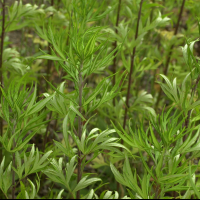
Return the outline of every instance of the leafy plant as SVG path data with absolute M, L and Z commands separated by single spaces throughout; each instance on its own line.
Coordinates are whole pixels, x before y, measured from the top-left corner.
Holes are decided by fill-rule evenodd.
M 153 0 L 125 1 L 61 0 L 42 1 L 38 0 L 24 2 L 20 0 L 12 2 L 2 0 L 0 30 L 0 171 L 0 199 L 120 199 L 129 199 L 200 198 L 199 179 L 199 104 L 199 78 L 199 43 L 200 25 L 198 19 L 200 3 L 196 1 L 165 1 Z

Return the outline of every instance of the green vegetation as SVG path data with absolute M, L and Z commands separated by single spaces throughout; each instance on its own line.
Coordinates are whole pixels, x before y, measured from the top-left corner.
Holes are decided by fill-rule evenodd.
M 0 199 L 81 199 L 120 199 L 161 199 L 166 198 L 177 199 L 200 198 L 200 178 L 199 173 L 200 143 L 200 85 L 200 40 L 200 0 L 170 0 L 166 1 L 156 0 L 50 0 L 15 1 L 1 0 L 0 43 Z

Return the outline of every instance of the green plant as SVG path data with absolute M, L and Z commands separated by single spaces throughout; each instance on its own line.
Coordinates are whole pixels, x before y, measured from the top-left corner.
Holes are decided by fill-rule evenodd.
M 62 90 L 56 90 L 62 97 L 55 99 L 52 105 L 55 111 L 57 106 L 56 103 L 60 105 L 61 109 L 59 113 L 65 113 L 65 126 L 67 126 L 67 119 L 70 118 L 70 122 L 71 129 L 70 134 L 72 137 L 78 148 L 78 163 L 77 186 L 72 190 L 69 186 L 67 187 L 73 198 L 76 191 L 76 198 L 80 199 L 80 189 L 84 188 L 95 181 L 99 181 L 101 179 L 92 178 L 88 180 L 84 177 L 82 178 L 85 162 L 89 163 L 85 159 L 87 155 L 94 153 L 92 160 L 98 155 L 98 151 L 106 149 L 117 151 L 115 147 L 121 145 L 114 142 L 118 139 L 113 137 L 107 139 L 108 135 L 113 131 L 104 131 L 99 134 L 92 135 L 99 129 L 94 129 L 88 134 L 88 138 L 86 140 L 86 126 L 83 126 L 83 121 L 86 121 L 90 113 L 96 109 L 103 103 L 111 99 L 118 94 L 118 85 L 123 76 L 121 78 L 111 90 L 105 85 L 108 78 L 103 79 L 92 93 L 84 92 L 88 90 L 86 87 L 85 82 L 88 76 L 104 67 L 113 59 L 113 55 L 117 49 L 114 50 L 106 56 L 103 51 L 107 52 L 106 43 L 101 41 L 102 39 L 106 41 L 103 37 L 105 33 L 101 32 L 104 27 L 92 27 L 88 29 L 85 29 L 86 23 L 100 18 L 100 17 L 91 15 L 91 11 L 93 7 L 94 3 L 90 2 L 85 3 L 81 0 L 78 8 L 73 3 L 74 13 L 73 28 L 70 29 L 70 34 L 69 53 L 65 52 L 66 56 L 63 54 L 62 47 L 62 43 L 59 42 L 60 35 L 55 35 L 50 24 L 48 29 L 48 33 L 45 36 L 45 32 L 43 29 L 43 37 L 47 37 L 57 53 L 53 52 L 53 55 L 46 55 L 37 57 L 39 58 L 44 58 L 53 60 L 58 62 L 68 75 L 67 78 L 73 81 L 75 85 L 75 91 L 72 97 L 67 97 L 63 92 L 64 83 L 60 88 Z M 76 132 L 73 123 L 77 114 L 78 129 Z M 65 144 L 69 149 L 68 138 L 68 132 L 65 132 Z M 66 105 L 69 104 L 70 114 L 66 113 Z M 90 144 L 88 140 L 96 138 L 93 144 Z M 101 92 L 103 95 L 102 99 L 98 99 L 97 97 Z M 64 185 L 69 185 L 70 178 L 68 178 L 68 182 Z M 95 45 L 96 42 L 100 43 L 96 48 Z M 83 13 L 88 14 L 82 18 Z M 60 145 L 56 141 L 56 145 L 60 147 Z M 57 58 L 56 53 L 61 56 Z M 90 121 L 88 119 L 85 125 Z M 70 170 L 70 174 L 74 173 Z M 37 26 L 37 29 L 42 32 Z M 85 116 L 83 118 L 83 111 Z
M 187 44 L 182 48 L 185 61 L 191 72 L 185 77 L 180 87 L 177 86 L 176 78 L 175 77 L 172 83 L 165 75 L 161 75 L 167 83 L 159 82 L 164 92 L 174 105 L 165 114 L 164 109 L 161 115 L 156 118 L 152 117 L 149 123 L 149 126 L 145 131 L 142 123 L 138 128 L 134 127 L 129 121 L 129 135 L 121 126 L 119 130 L 116 126 L 115 129 L 126 144 L 135 149 L 136 149 L 144 166 L 144 173 L 142 177 L 137 177 L 137 172 L 135 169 L 133 174 L 127 155 L 123 167 L 123 174 L 119 173 L 111 162 L 111 168 L 118 182 L 124 185 L 128 188 L 129 195 L 133 198 L 154 198 L 158 199 L 166 197 L 166 193 L 172 191 L 178 191 L 178 198 L 191 198 L 192 195 L 196 195 L 199 199 L 199 194 L 198 187 L 195 176 L 195 173 L 198 167 L 190 162 L 199 155 L 199 126 L 195 125 L 196 120 L 191 120 L 191 113 L 199 107 L 199 101 L 195 96 L 199 80 L 199 64 L 194 55 L 193 54 L 193 48 L 194 44 L 197 40 L 194 41 L 186 41 Z M 151 168 L 144 157 L 144 151 L 153 162 Z M 184 194 L 180 193 L 185 190 Z M 133 126 L 134 130 L 130 127 Z M 188 80 L 190 76 L 190 82 Z
M 1 41 L 0 50 L 0 133 L 0 199 L 60 199 L 64 198 L 81 199 L 101 199 L 176 198 L 200 198 L 199 179 L 199 104 L 199 79 L 199 46 L 200 24 L 195 17 L 199 15 L 200 3 L 195 1 L 123 0 L 116 1 L 106 0 L 102 1 L 84 0 L 55 0 L 43 1 L 35 0 L 30 2 L 16 1 L 11 4 L 7 1 L 2 0 L 0 30 Z

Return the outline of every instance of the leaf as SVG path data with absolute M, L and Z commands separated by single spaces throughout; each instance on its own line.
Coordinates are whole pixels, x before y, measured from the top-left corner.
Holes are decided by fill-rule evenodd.
M 67 149 L 68 151 L 70 147 L 69 143 L 69 139 L 68 136 L 69 138 L 68 133 L 68 114 L 67 114 L 64 119 L 63 122 L 63 135 L 65 143 Z
M 153 179 L 157 179 L 156 178 L 152 172 L 151 168 L 150 170 L 149 167 L 145 161 L 143 156 L 141 152 L 139 150 L 140 156 L 145 167 L 147 171 L 153 178 Z
M 54 140 L 55 145 L 57 146 L 59 150 L 65 154 L 67 156 L 71 156 L 71 152 L 70 152 L 59 142 Z
M 39 159 L 39 160 L 36 164 L 36 161 L 30 173 L 34 173 L 38 171 L 38 170 L 42 170 L 48 163 L 49 165 L 48 157 L 49 157 L 52 152 L 53 154 L 53 151 L 51 150 L 47 152 Z M 36 152 L 39 158 L 39 156 L 38 149 L 37 148 Z M 45 162 L 46 160 L 46 164 Z
M 71 104 L 69 108 L 70 109 L 80 117 L 85 121 L 86 121 L 86 120 L 78 110 Z
M 160 145 L 157 139 L 154 134 L 151 124 L 148 126 L 150 127 L 150 131 L 153 142 L 153 143 L 158 150 L 160 151 L 161 149 Z
M 2 66 L 4 70 L 4 67 L 7 71 L 8 70 L 13 73 L 14 71 L 14 73 L 19 75 L 23 75 L 29 71 L 30 69 L 30 67 L 24 64 L 21 59 L 20 56 L 19 52 L 18 52 L 14 49 L 8 48 L 3 51 L 3 64 Z
M 130 176 L 130 178 L 133 182 L 134 179 L 130 165 L 129 160 L 126 154 L 125 157 L 124 169 L 124 173 L 126 173 L 129 178 Z
M 13 134 L 10 139 L 6 147 L 4 147 L 8 150 L 6 151 L 10 151 L 13 143 L 13 138 L 14 140 L 15 136 L 21 131 L 19 130 Z
M 188 174 L 190 182 L 190 183 L 192 187 L 193 188 L 196 195 L 197 195 L 198 199 L 200 199 L 200 193 L 197 188 L 193 180 L 192 179 L 192 175 L 193 175 L 191 171 L 191 164 L 190 162 L 189 171 L 189 176 Z
M 69 164 L 67 164 L 67 174 L 66 175 L 67 179 L 66 180 L 68 185 L 71 178 L 76 167 L 75 161 L 76 157 L 77 156 L 73 156 L 71 159 Z
M 159 178 L 162 174 L 162 169 L 163 171 L 162 167 L 163 169 L 163 163 L 165 151 L 165 149 L 161 150 L 163 151 L 160 158 L 159 159 L 158 163 L 156 167 L 156 171 L 155 169 L 156 173 L 156 176 Z
M 87 100 L 88 101 L 84 102 L 83 107 L 85 106 L 93 100 L 101 90 L 106 80 L 107 79 L 103 79 L 98 85 L 95 90 L 90 96 Z
M 113 173 L 117 181 L 122 184 L 126 186 L 128 186 L 128 184 L 123 177 L 117 170 L 111 162 L 110 164 L 111 170 Z
M 66 60 L 66 58 L 62 51 L 61 51 L 59 47 L 56 43 L 53 32 L 52 31 L 50 24 L 48 28 L 48 29 L 51 40 L 52 43 L 54 48 L 56 51 L 61 57 L 65 62 Z
M 30 195 L 30 199 L 35 199 L 37 193 L 36 190 L 35 186 L 31 180 L 29 179 L 27 179 L 29 182 L 32 188 L 31 190 L 31 194 L 28 195 Z
M 64 189 L 62 189 L 57 196 L 56 199 L 62 199 L 62 197 L 61 196 L 64 191 Z
M 56 61 L 62 61 L 64 60 L 56 56 L 52 56 L 52 55 L 47 54 L 45 55 L 37 56 L 36 59 L 44 59 Z
M 7 151 L 11 152 L 15 152 L 21 150 L 31 139 L 38 131 L 40 128 L 37 129 L 28 135 L 21 144 L 14 149 L 12 150 L 7 149 Z
M 10 187 L 11 187 L 12 183 L 12 174 L 11 172 L 12 160 L 6 169 L 4 171 L 5 157 L 6 156 L 4 156 L 0 166 L 0 187 L 2 191 L 3 191 L 7 198 L 7 192 Z
M 63 97 L 63 98 L 68 99 L 74 103 L 75 105 L 79 105 L 75 102 L 77 101 L 75 101 L 71 98 L 61 92 L 51 84 L 52 83 L 47 80 L 46 80 L 45 76 L 44 78 L 48 83 L 57 93 Z
M 100 181 L 102 180 L 99 178 L 91 178 L 87 180 L 88 175 L 87 177 L 86 175 L 86 177 L 82 178 L 75 188 L 74 187 L 73 193 L 74 193 L 80 190 L 85 188 L 95 182 Z
M 95 194 L 93 189 L 91 189 L 89 193 L 81 198 L 82 199 L 93 199 L 94 194 Z
M 21 160 L 20 156 L 18 152 L 16 152 L 16 160 L 17 168 L 16 170 L 13 166 L 14 171 L 18 174 L 19 178 L 21 179 L 30 174 L 36 173 L 44 169 L 49 163 L 49 161 L 47 160 L 49 156 L 53 151 L 49 151 L 44 154 L 40 159 L 40 157 L 38 149 L 37 148 L 35 152 L 35 149 L 34 144 L 33 144 L 29 155 L 27 159 L 27 157 L 25 153 L 24 154 L 24 162 L 22 166 L 21 165 Z M 23 177 L 22 176 L 22 175 L 25 169 L 25 173 Z M 38 188 L 39 186 L 39 182 L 37 182 Z
M 48 97 L 40 101 L 34 105 L 33 106 L 30 110 L 31 111 L 27 112 L 27 115 L 30 115 L 40 111 L 43 107 L 44 108 L 48 101 L 50 101 L 54 95 L 55 94 L 51 95 Z

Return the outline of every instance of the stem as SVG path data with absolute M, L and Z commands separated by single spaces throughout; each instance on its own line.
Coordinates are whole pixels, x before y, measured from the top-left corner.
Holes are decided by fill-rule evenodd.
M 50 125 L 50 122 L 52 121 L 49 121 L 47 126 L 45 135 L 44 139 L 43 148 L 43 153 L 45 151 L 45 147 L 47 142 L 47 137 Z M 52 117 L 52 110 L 50 113 L 49 119 L 53 118 Z
M 68 15 L 70 15 L 69 25 L 68 30 L 68 34 L 66 44 L 66 46 L 69 46 L 69 37 L 71 24 L 72 22 L 73 12 L 72 12 Z
M 199 82 L 200 80 L 200 75 L 198 75 L 198 78 L 197 78 L 195 83 L 192 89 L 192 93 L 191 91 L 192 94 L 192 98 L 194 96 Z M 191 114 L 192 110 L 189 110 L 187 114 L 187 117 L 185 121 L 184 125 L 186 129 L 188 128 Z M 187 137 L 187 135 L 184 135 L 184 139 L 183 140 L 185 141 Z
M 79 70 L 79 112 L 82 113 L 82 100 L 83 84 L 83 80 L 82 73 L 83 63 L 81 63 Z M 78 174 L 77 183 L 79 183 L 81 179 L 82 174 L 81 171 L 81 152 L 82 151 L 78 150 Z M 78 136 L 81 141 L 82 129 L 82 120 L 80 116 L 78 116 Z M 77 191 L 76 198 L 79 199 L 80 199 L 80 191 Z
M 48 82 L 50 78 L 50 72 L 52 64 L 52 62 L 53 61 L 49 60 L 47 62 L 47 78 Z M 48 54 L 51 54 L 51 47 L 49 43 L 48 46 Z M 46 85 L 47 91 L 49 89 L 49 85 L 47 81 L 46 83 Z M 54 4 L 54 0 L 51 0 L 51 6 L 55 5 Z M 51 16 L 52 18 L 52 15 Z
M 118 33 L 118 29 L 117 29 L 119 22 L 119 17 L 121 4 L 121 0 L 119 0 L 118 6 L 117 17 L 116 23 L 116 27 L 115 32 L 117 36 Z M 117 50 L 114 54 L 113 66 L 112 71 L 114 75 L 116 73 L 117 56 L 116 58 Z M 116 81 L 116 75 L 113 76 L 113 86 L 115 85 Z M 116 40 L 113 45 L 114 49 L 116 49 L 117 45 L 117 40 Z M 115 107 L 115 96 L 113 99 L 113 104 Z
M 158 183 L 157 184 L 155 190 L 155 199 L 159 199 L 160 191 L 160 187 Z
M 13 169 L 12 182 L 12 186 L 13 184 L 12 191 L 12 199 L 15 199 L 15 188 L 16 190 L 15 181 L 15 172 Z M 13 153 L 13 165 L 15 168 L 15 153 Z
M 56 120 L 55 121 L 53 130 L 56 132 L 57 128 L 58 120 L 58 115 L 59 117 L 58 113 L 56 116 Z
M 12 170 L 12 186 L 13 184 L 12 189 L 12 199 L 15 199 L 15 192 L 16 188 L 15 181 L 15 172 L 16 171 Z M 14 135 L 16 128 L 17 123 L 14 119 L 14 124 L 13 128 L 12 135 Z M 13 153 L 13 167 L 17 167 L 15 165 L 15 153 Z M 14 149 L 16 146 L 16 141 L 14 137 L 13 143 Z
M 150 16 L 150 22 L 154 21 L 153 20 L 154 8 L 152 8 Z M 153 0 L 152 3 L 155 3 L 155 0 Z
M 1 190 L 0 191 L 1 192 L 2 192 L 2 196 L 3 194 L 5 198 L 8 199 L 7 195 Z M 3 197 L 1 196 L 0 196 L 1 198 Z M 0 194 L 0 195 L 1 195 L 1 194 Z
M 5 1 L 7 0 L 3 0 L 2 5 L 2 29 L 1 38 L 0 53 L 0 84 L 2 87 L 3 83 L 3 68 L 2 70 L 3 66 L 2 68 L 3 62 L 3 48 L 4 44 L 5 28 Z M 3 120 L 0 116 L 0 135 L 3 136 Z M 2 156 L 3 158 L 1 147 L 2 149 L 2 145 L 0 143 L 0 160 L 2 160 Z M 0 98 L 1 100 L 1 95 L 2 95 L 0 90 Z
M 47 63 L 47 80 L 50 81 L 50 73 L 52 61 L 50 60 L 48 60 Z M 49 43 L 48 48 L 48 54 L 51 54 L 51 48 Z M 49 89 L 49 85 L 47 81 L 46 83 L 46 89 L 48 90 Z
M 165 65 L 163 73 L 166 76 L 168 72 L 168 70 L 169 64 L 171 59 L 172 51 L 174 47 L 174 44 L 170 47 L 169 51 Z M 185 0 L 182 1 L 182 6 L 181 6 L 179 15 L 177 24 L 176 25 L 174 32 L 175 37 L 176 36 L 178 32 L 179 25 L 181 20 L 182 15 L 185 2 Z M 161 97 L 162 92 L 161 88 L 160 88 L 156 104 L 155 103 L 155 108 L 157 108 Z M 162 83 L 164 83 L 164 79 L 163 78 Z
M 113 86 L 114 87 L 116 83 L 116 74 L 115 76 L 117 65 L 117 59 L 116 54 L 117 56 L 117 50 L 114 54 L 114 58 L 113 62 L 112 73 L 114 74 L 112 82 Z M 117 30 L 119 23 L 120 10 L 121 6 L 121 0 L 119 0 L 118 5 L 117 16 L 116 23 L 115 32 L 117 36 L 118 34 L 118 28 Z M 123 188 L 121 184 L 117 182 L 117 191 L 119 192 L 121 188 L 121 192 L 123 195 Z M 117 39 L 113 44 L 113 48 L 116 49 L 117 47 Z M 113 99 L 113 106 L 115 106 L 115 96 Z
M 47 137 L 50 125 L 50 121 L 49 120 L 47 127 L 44 139 L 43 146 L 43 152 L 45 151 L 45 147 L 47 142 Z M 53 61 L 49 60 L 47 62 L 47 80 L 50 81 L 50 72 L 52 64 L 52 62 Z M 48 46 L 48 54 L 51 54 L 51 47 L 49 43 Z M 46 86 L 47 90 L 49 89 L 49 85 L 47 81 L 46 83 Z M 55 5 L 54 4 L 54 0 L 51 0 L 51 6 Z M 52 112 L 51 110 L 49 119 L 53 118 L 52 117 Z
M 131 58 L 131 66 L 129 76 L 128 89 L 126 99 L 126 105 L 124 118 L 123 127 L 125 129 L 127 117 L 127 114 L 129 106 L 130 91 L 132 79 L 132 75 L 133 71 L 134 63 L 135 54 L 136 50 L 136 45 L 133 49 L 133 52 Z M 137 25 L 136 29 L 135 40 L 137 39 L 138 35 L 139 27 L 139 23 L 141 15 L 141 12 L 143 0 L 141 0 L 140 5 L 139 11 L 138 14 Z
M 68 33 L 66 44 L 66 46 L 69 46 L 70 36 L 70 32 L 71 24 L 74 24 L 72 22 L 73 18 L 72 20 L 73 15 L 73 11 L 72 10 L 70 14 L 69 12 L 70 19 L 69 20 Z M 68 75 L 67 74 L 66 72 L 62 71 L 61 75 L 64 76 Z M 63 71 L 63 68 L 62 69 Z

